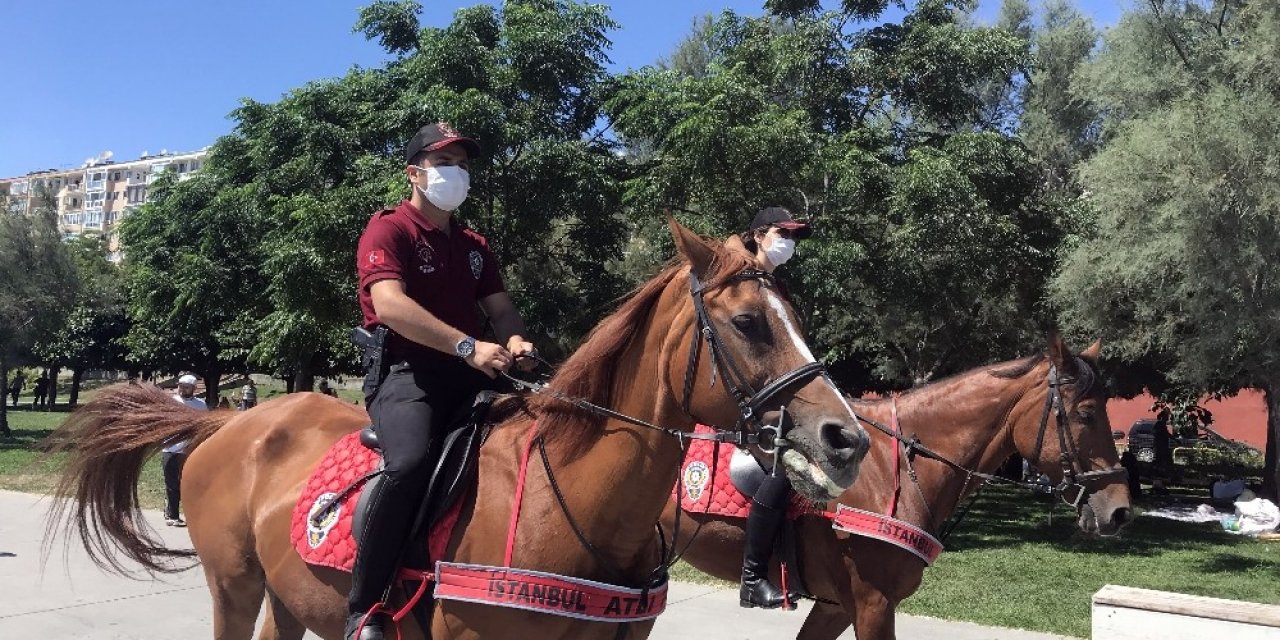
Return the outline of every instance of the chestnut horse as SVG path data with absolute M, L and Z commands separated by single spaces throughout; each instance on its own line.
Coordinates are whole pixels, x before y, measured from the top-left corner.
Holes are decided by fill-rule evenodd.
M 1078 502 L 1078 525 L 1083 531 L 1112 535 L 1132 518 L 1129 493 L 1112 438 L 1103 387 L 1096 374 L 1100 343 L 1075 357 L 1055 335 L 1050 341 L 1048 355 L 979 369 L 908 392 L 897 399 L 900 427 L 908 439 L 914 436 L 933 451 L 969 470 L 992 474 L 1014 452 L 1033 462 L 1057 483 L 1065 476 L 1064 452 L 1078 473 L 1071 498 L 1083 491 Z M 887 543 L 834 530 L 826 519 L 806 517 L 797 522 L 797 537 L 801 539 L 803 576 L 810 591 L 819 599 L 796 638 L 807 640 L 834 640 L 852 624 L 859 640 L 892 640 L 895 636 L 895 607 L 919 588 L 926 565 L 913 554 Z M 980 482 L 943 463 L 917 455 L 913 464 L 919 476 L 919 492 L 903 468 L 896 516 L 936 535 L 962 501 Z M 704 525 L 687 550 L 685 559 L 700 570 L 723 579 L 737 581 L 740 572 L 745 520 L 689 516 Z M 893 451 L 901 443 L 877 430 L 871 430 L 875 447 L 862 466 L 861 479 L 836 501 L 849 506 L 883 513 L 895 485 Z M 854 402 L 856 413 L 885 425 L 890 424 L 891 400 Z M 1063 413 L 1046 411 L 1052 371 L 1056 374 Z M 696 527 L 685 525 L 678 548 L 683 549 Z M 670 503 L 662 518 L 669 530 L 676 504 Z
M 49 528 L 74 527 L 98 565 L 123 571 L 117 552 L 153 571 L 179 571 L 172 560 L 196 555 L 203 566 L 213 601 L 215 639 L 249 639 L 265 597 L 267 616 L 260 638 L 301 638 L 306 630 L 332 640 L 342 636 L 350 574 L 304 564 L 290 542 L 291 512 L 309 475 L 335 441 L 369 423 L 362 409 L 319 394 L 293 394 L 272 400 L 244 413 L 190 412 L 155 387 L 122 385 L 106 391 L 71 417 L 58 436 L 71 451 Z M 701 238 L 671 220 L 672 233 L 684 262 L 668 267 L 602 323 L 550 382 L 550 388 L 647 422 L 688 433 L 696 421 L 722 425 L 738 425 L 744 411 L 726 390 L 769 389 L 777 408 L 762 419 L 782 422 L 793 445 L 790 473 L 800 491 L 820 500 L 832 499 L 853 483 L 869 442 L 844 397 L 817 364 L 798 333 L 794 310 L 747 258 Z M 504 416 L 480 450 L 475 498 L 464 507 L 444 560 L 495 566 L 502 564 L 521 454 L 535 428 L 542 436 L 568 511 L 599 555 L 580 546 L 540 464 L 529 464 L 512 566 L 641 588 L 662 560 L 656 524 L 677 477 L 682 457 L 681 441 L 667 433 L 585 411 L 545 395 L 502 400 L 494 409 Z M 621 625 L 455 601 L 438 601 L 431 621 L 433 638 L 645 638 L 653 621 Z M 196 446 L 184 468 L 182 490 L 194 551 L 165 548 L 144 525 L 136 500 L 136 481 L 144 461 L 172 437 L 192 437 Z M 422 637 L 422 631 L 407 617 L 404 637 Z M 741 376 L 736 387 L 726 377 L 728 367 Z M 704 334 L 711 345 L 692 357 Z

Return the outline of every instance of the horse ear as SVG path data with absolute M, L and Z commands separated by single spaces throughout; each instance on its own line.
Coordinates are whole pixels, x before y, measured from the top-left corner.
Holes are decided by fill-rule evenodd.
M 1059 371 L 1067 370 L 1068 366 L 1071 362 L 1072 355 L 1064 340 L 1058 332 L 1055 330 L 1049 334 L 1048 341 L 1048 353 L 1052 364 L 1057 367 Z
M 713 248 L 695 233 L 677 222 L 668 211 L 667 216 L 672 236 L 678 251 L 690 263 L 692 273 L 700 278 L 704 277 L 715 258 L 715 252 Z
M 1097 365 L 1100 359 L 1100 354 L 1102 346 L 1102 341 L 1099 339 L 1094 342 L 1085 350 L 1079 356 L 1095 365 Z

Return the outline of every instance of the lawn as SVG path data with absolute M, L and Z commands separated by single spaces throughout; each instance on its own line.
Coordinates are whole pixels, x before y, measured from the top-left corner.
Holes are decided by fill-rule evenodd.
M 1058 509 L 1050 525 L 1047 518 L 1049 504 L 1016 489 L 989 488 L 947 544 L 947 550 L 926 574 L 922 588 L 900 608 L 902 612 L 1082 637 L 1090 635 L 1090 596 L 1107 583 L 1280 605 L 1280 543 L 1261 542 L 1224 533 L 1216 523 L 1192 524 L 1141 516 L 1117 538 L 1101 539 L 1080 535 L 1065 508 Z
M 1047 518 L 1050 504 L 1019 489 L 993 487 L 986 490 L 947 544 L 947 550 L 926 573 L 922 589 L 899 608 L 906 613 L 1084 637 L 1090 632 L 1090 596 L 1107 583 L 1275 604 L 1280 604 L 1280 545 L 1224 534 L 1217 524 L 1188 524 L 1140 516 L 1119 538 L 1098 539 L 1080 535 L 1064 507 L 1057 508 L 1051 524 Z M 8 416 L 15 438 L 0 440 L 0 489 L 45 493 L 53 487 L 59 457 L 43 458 L 38 443 L 67 416 L 63 413 L 11 411 Z M 160 508 L 163 501 L 163 484 L 157 456 L 147 463 L 139 493 L 144 507 Z M 672 572 L 676 579 L 704 582 L 712 581 L 683 563 Z
M 39 493 L 50 493 L 56 484 L 56 475 L 64 454 L 46 455 L 39 443 L 52 432 L 69 415 L 64 412 L 45 412 L 9 409 L 8 418 L 13 437 L 8 439 L 0 437 L 0 489 Z M 144 468 L 138 495 L 144 507 L 158 509 L 163 507 L 164 496 L 163 479 L 158 455 L 147 462 Z

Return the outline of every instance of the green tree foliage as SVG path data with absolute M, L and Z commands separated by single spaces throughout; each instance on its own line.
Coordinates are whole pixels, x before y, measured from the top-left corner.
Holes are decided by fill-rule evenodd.
M 706 41 L 710 55 L 704 76 L 678 69 L 649 68 L 623 76 L 608 109 L 640 174 L 627 185 L 627 200 L 641 234 L 631 248 L 662 255 L 661 237 L 645 237 L 654 212 L 667 205 L 683 208 L 700 231 L 723 234 L 742 230 L 759 207 L 781 204 L 815 221 L 818 236 L 803 244 L 795 264 L 787 266 L 824 357 L 857 386 L 908 386 L 1039 344 L 1039 301 L 1055 263 L 1054 251 L 1071 218 L 1060 203 L 1043 196 L 1044 174 L 1019 142 L 984 121 L 984 87 L 1004 83 L 1028 62 L 1026 42 L 1007 29 L 977 28 L 962 21 L 971 3 L 924 1 L 899 23 L 868 22 L 862 29 L 850 25 L 879 16 L 885 2 L 845 2 L 838 11 L 823 12 L 817 2 L 769 2 L 773 15 L 752 19 L 726 12 L 692 38 Z
M 61 323 L 36 345 L 35 350 L 40 362 L 54 369 L 69 367 L 72 371 L 72 385 L 68 402 L 73 406 L 77 405 L 80 386 L 84 374 L 88 369 L 121 370 L 129 367 L 123 342 L 128 326 L 124 305 L 121 269 L 106 260 L 106 237 L 87 233 L 65 243 L 74 271 L 78 293 L 69 312 L 60 318 Z
M 497 7 L 482 5 L 459 10 L 446 28 L 419 28 L 416 1 L 380 1 L 361 11 L 356 30 L 379 42 L 396 58 L 377 69 L 354 69 L 341 78 L 315 82 L 292 91 L 274 104 L 247 101 L 233 113 L 234 131 L 217 142 L 200 177 L 176 184 L 131 220 L 125 237 L 131 272 L 131 344 L 139 358 L 168 363 L 202 359 L 226 367 L 247 358 L 258 367 L 293 376 L 298 389 L 310 389 L 312 374 L 354 369 L 356 351 L 345 342 L 349 327 L 358 322 L 354 257 L 356 241 L 372 213 L 409 195 L 400 149 L 421 125 L 443 120 L 481 141 L 486 153 L 473 166 L 471 197 L 457 215 L 487 236 L 505 268 L 506 283 L 531 326 L 554 338 L 548 347 L 572 345 L 597 318 L 584 300 L 613 300 L 627 283 L 608 269 L 627 233 L 620 217 L 620 177 L 627 168 L 596 129 L 607 88 L 607 32 L 615 27 L 602 6 L 545 0 L 512 0 Z
M 31 215 L 11 214 L 5 198 L 0 198 L 0 316 L 0 377 L 7 383 L 11 366 L 33 362 L 32 346 L 38 341 L 48 337 L 69 308 L 68 300 L 78 292 L 73 264 L 58 232 L 56 212 L 52 196 L 41 192 Z M 8 435 L 9 429 L 4 404 L 0 401 L 0 430 Z
M 1153 363 L 1177 384 L 1200 392 L 1257 387 L 1266 393 L 1270 412 L 1266 461 L 1266 491 L 1274 498 L 1277 484 L 1277 444 L 1280 440 L 1280 369 L 1275 336 L 1280 334 L 1280 173 L 1280 125 L 1273 116 L 1280 111 L 1280 77 L 1273 62 L 1280 53 L 1280 7 L 1270 3 L 1210 2 L 1153 2 L 1107 33 L 1101 55 L 1084 73 L 1108 119 L 1104 126 L 1110 142 L 1082 167 L 1082 181 L 1098 214 L 1095 232 L 1071 253 L 1053 287 L 1067 323 L 1088 332 L 1103 332 L 1123 359 Z

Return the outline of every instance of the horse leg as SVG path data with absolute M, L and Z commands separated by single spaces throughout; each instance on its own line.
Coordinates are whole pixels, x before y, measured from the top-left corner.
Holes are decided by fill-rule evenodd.
M 855 605 L 854 626 L 858 640 L 896 640 L 895 616 L 896 602 L 890 600 L 885 594 L 869 584 L 855 580 Z
M 846 630 L 851 626 L 848 614 L 841 606 L 819 602 L 811 610 L 797 636 L 797 640 L 835 640 Z
M 267 612 L 263 627 L 256 640 L 301 640 L 307 630 L 297 619 L 269 589 L 267 595 Z
M 260 610 L 265 590 L 265 581 L 260 570 L 255 567 L 251 570 L 237 573 L 223 573 L 213 568 L 206 567 L 208 583 L 214 606 L 213 617 L 215 640 L 248 640 L 252 637 L 257 616 Z

